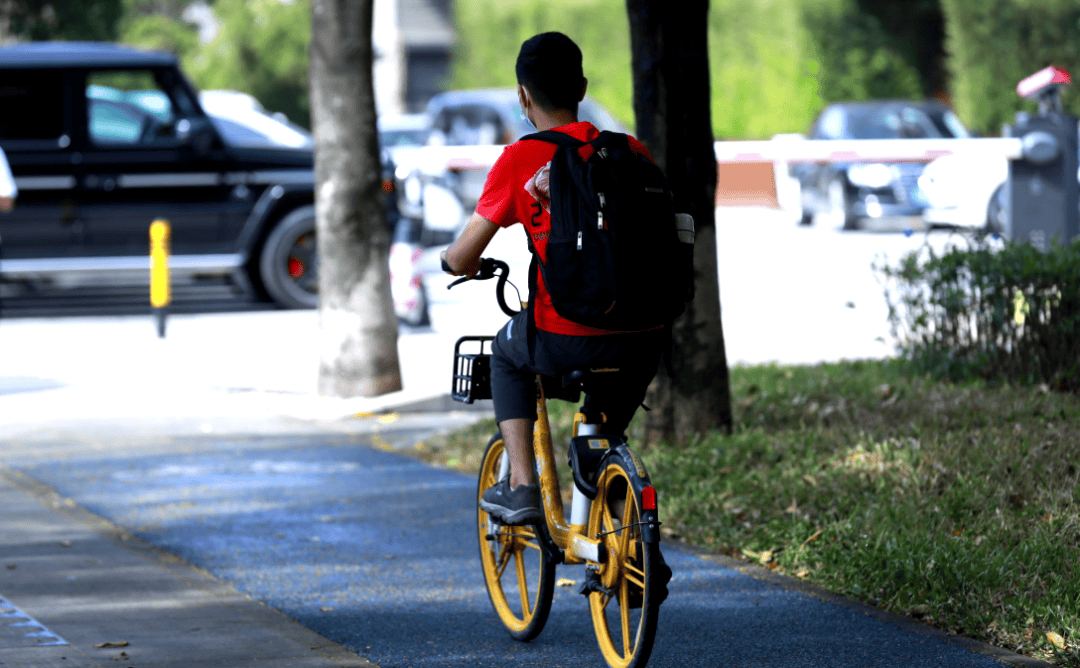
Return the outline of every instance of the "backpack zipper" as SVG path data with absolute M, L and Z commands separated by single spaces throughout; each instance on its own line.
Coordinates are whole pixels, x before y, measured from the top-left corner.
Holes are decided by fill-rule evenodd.
M 604 224 L 603 209 L 606 203 L 605 196 L 603 192 L 598 193 L 599 205 L 597 217 L 597 229 L 600 230 L 604 229 Z M 580 247 L 580 240 L 579 242 L 579 249 Z

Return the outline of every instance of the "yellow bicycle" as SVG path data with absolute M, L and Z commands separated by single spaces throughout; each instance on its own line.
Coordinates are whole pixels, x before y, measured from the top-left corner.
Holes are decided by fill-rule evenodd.
M 644 464 L 622 437 L 605 435 L 579 411 L 576 416 L 568 454 L 574 482 L 569 522 L 563 508 L 546 404 L 548 397 L 577 401 L 582 393 L 602 392 L 606 384 L 618 381 L 618 369 L 579 369 L 559 379 L 537 377 L 537 418 L 534 431 L 534 447 L 545 515 L 544 523 L 522 526 L 503 525 L 478 507 L 481 493 L 510 473 L 502 436 L 497 432 L 489 441 L 482 461 L 477 490 L 477 525 L 482 569 L 493 608 L 513 638 L 528 642 L 542 632 L 551 608 L 558 564 L 583 564 L 584 576 L 579 592 L 587 596 L 594 628 L 603 657 L 612 668 L 639 668 L 647 664 L 655 637 L 659 607 L 666 595 L 671 572 L 661 556 L 657 499 Z M 452 397 L 466 403 L 490 398 L 490 347 L 493 336 L 463 337 L 456 343 Z M 504 262 L 485 258 L 474 280 L 498 277 L 496 293 L 501 309 L 512 317 L 516 312 L 508 306 L 502 293 L 510 271 Z

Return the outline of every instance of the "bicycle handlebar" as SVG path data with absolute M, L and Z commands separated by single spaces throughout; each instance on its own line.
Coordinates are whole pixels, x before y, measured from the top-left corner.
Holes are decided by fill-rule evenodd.
M 485 280 L 497 277 L 496 292 L 496 298 L 501 310 L 511 318 L 520 312 L 512 308 L 507 304 L 504 294 L 504 288 L 508 280 L 509 267 L 506 262 L 492 258 L 481 258 L 481 265 L 479 271 L 471 277 L 462 277 L 453 282 L 448 286 L 448 290 L 464 282 L 472 280 Z M 451 273 L 452 269 L 443 258 L 441 262 L 443 272 Z

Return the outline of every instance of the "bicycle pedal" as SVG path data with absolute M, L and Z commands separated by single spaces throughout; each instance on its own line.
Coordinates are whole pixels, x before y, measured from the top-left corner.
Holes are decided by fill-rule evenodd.
M 584 580 L 578 588 L 578 593 L 587 597 L 593 593 L 601 593 L 610 597 L 614 596 L 614 591 L 602 585 L 599 574 L 595 571 L 587 570 Z

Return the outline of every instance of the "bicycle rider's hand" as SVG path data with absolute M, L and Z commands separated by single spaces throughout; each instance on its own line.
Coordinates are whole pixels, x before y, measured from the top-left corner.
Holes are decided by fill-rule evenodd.
M 488 244 L 499 229 L 497 225 L 478 214 L 474 213 L 469 220 L 461 234 L 441 256 L 443 270 L 452 275 L 472 277 L 479 271 L 481 255 Z

